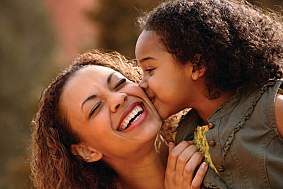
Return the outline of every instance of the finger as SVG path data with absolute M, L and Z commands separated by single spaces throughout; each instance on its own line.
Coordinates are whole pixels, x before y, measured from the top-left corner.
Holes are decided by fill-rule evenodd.
M 172 149 L 169 152 L 168 160 L 167 165 L 166 171 L 171 172 L 175 171 L 176 166 L 176 162 L 179 155 L 189 144 L 185 141 L 183 141 L 180 143 Z
M 183 177 L 184 181 L 184 185 L 189 186 L 191 186 L 193 178 L 193 176 L 195 172 L 195 171 L 199 166 L 201 163 L 203 159 L 203 154 L 199 152 L 195 152 L 192 156 L 190 160 L 186 163 L 184 170 Z
M 197 150 L 196 146 L 193 145 L 189 145 L 179 156 L 177 160 L 176 169 L 176 173 L 177 177 L 181 178 L 183 176 L 184 170 L 186 164 L 190 159 L 192 156 Z
M 175 146 L 175 144 L 171 142 L 169 142 L 169 154 Z
M 183 183 L 183 170 L 185 166 L 186 163 L 193 153 L 192 151 L 196 151 L 196 149 L 194 146 L 190 147 L 192 145 L 190 145 L 191 143 L 186 141 L 185 143 L 185 140 L 182 144 L 181 142 L 180 145 L 175 147 L 175 149 L 173 149 L 172 154 L 175 155 L 176 159 L 174 174 L 175 176 L 176 187 L 181 187 Z M 174 150 L 176 150 L 175 153 L 177 154 L 173 154 L 174 152 Z
M 165 180 L 164 178 L 165 182 L 164 183 L 165 189 L 171 189 L 175 187 L 175 182 L 174 171 L 168 170 L 170 159 L 169 161 L 170 154 L 168 157 L 166 172 L 165 175 Z M 175 144 L 171 142 L 168 144 L 169 148 L 169 155 L 172 151 L 172 150 L 175 146 Z
M 208 166 L 206 162 L 203 162 L 197 171 L 195 176 L 192 182 L 191 189 L 198 189 L 200 188 L 203 181 L 205 175 L 206 175 L 208 168 Z
M 175 146 L 175 144 L 171 142 L 170 142 L 168 146 L 169 148 L 168 154 L 167 165 L 167 169 L 172 166 L 171 163 L 172 163 L 171 160 L 172 162 L 171 158 L 170 154 L 171 154 L 173 149 Z

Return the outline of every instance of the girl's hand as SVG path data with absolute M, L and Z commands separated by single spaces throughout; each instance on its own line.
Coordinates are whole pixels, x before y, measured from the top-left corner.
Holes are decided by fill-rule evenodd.
M 191 141 L 183 141 L 176 146 L 172 143 L 169 144 L 169 153 L 165 175 L 165 189 L 199 189 L 201 186 L 204 177 L 207 171 L 208 166 L 205 162 L 201 163 L 203 159 L 202 153 L 198 152 L 196 148 Z

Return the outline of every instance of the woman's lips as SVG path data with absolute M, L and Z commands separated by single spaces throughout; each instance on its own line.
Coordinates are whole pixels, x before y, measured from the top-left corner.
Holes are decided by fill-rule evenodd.
M 124 132 L 128 132 L 138 127 L 145 119 L 147 115 L 147 111 L 145 110 L 132 122 L 131 122 L 127 128 L 122 131 Z
M 142 102 L 136 102 L 128 106 L 128 107 L 121 117 L 117 130 L 120 131 L 126 132 L 138 126 L 145 118 L 147 114 L 147 111 L 146 111 Z

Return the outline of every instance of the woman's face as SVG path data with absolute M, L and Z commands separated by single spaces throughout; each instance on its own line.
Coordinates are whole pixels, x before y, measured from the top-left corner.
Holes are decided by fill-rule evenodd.
M 155 109 L 141 88 L 136 84 L 124 77 L 122 74 L 107 67 L 91 65 L 81 69 L 72 76 L 65 86 L 60 101 L 60 109 L 64 116 L 67 117 L 73 131 L 79 136 L 81 143 L 91 147 L 102 153 L 105 158 L 122 157 L 127 157 L 132 154 L 137 152 L 143 148 L 145 144 L 152 144 L 158 132 L 161 125 L 161 121 Z

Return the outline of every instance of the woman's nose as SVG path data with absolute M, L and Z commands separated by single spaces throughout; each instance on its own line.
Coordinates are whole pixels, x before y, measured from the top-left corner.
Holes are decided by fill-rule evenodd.
M 122 105 L 123 107 L 123 105 L 127 99 L 127 94 L 125 93 L 119 92 L 115 92 L 111 94 L 110 100 L 109 104 L 110 102 L 110 107 L 112 112 L 116 112 Z

